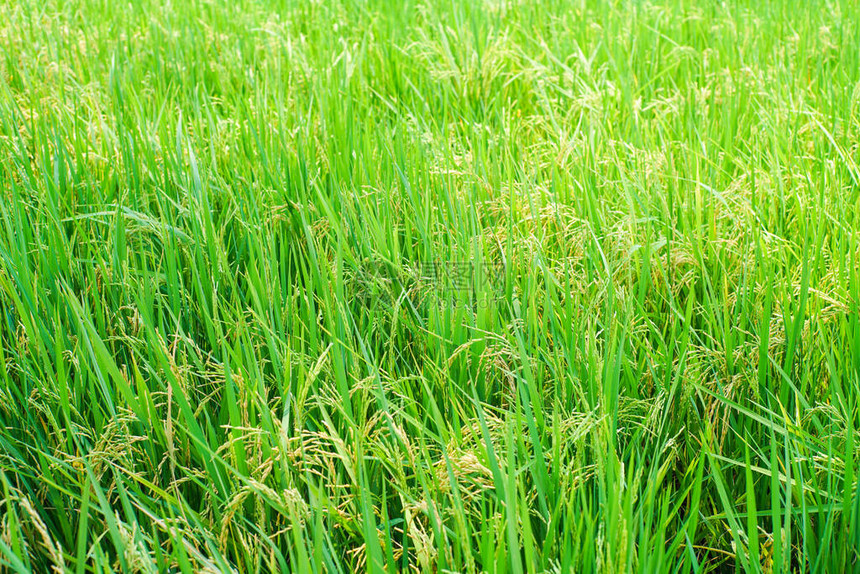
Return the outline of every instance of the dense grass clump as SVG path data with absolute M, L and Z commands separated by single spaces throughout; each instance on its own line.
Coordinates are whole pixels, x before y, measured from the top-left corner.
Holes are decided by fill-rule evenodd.
M 0 3 L 0 550 L 2 572 L 636 572 L 846 572 L 860 570 L 860 501 L 857 494 L 860 381 L 860 4 L 852 0 L 812 1 L 346 0 L 329 2 L 240 0 L 14 0 Z

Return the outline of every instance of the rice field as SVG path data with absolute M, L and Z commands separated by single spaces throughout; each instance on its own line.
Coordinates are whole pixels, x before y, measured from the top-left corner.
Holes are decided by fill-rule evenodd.
M 75 573 L 461 572 L 542 573 L 852 572 L 860 570 L 860 166 L 860 4 L 852 0 L 310 0 L 0 0 L 0 572 Z

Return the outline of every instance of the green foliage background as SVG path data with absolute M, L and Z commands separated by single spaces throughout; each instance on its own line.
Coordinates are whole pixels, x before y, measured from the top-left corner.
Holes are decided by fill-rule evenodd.
M 276 571 L 575 572 L 852 571 L 858 567 L 857 455 L 860 390 L 860 237 L 860 5 L 852 1 L 462 1 L 441 0 L 297 2 L 16 0 L 0 2 L 0 570 L 12 572 L 269 572 Z M 421 270 L 453 263 L 494 272 L 454 289 Z

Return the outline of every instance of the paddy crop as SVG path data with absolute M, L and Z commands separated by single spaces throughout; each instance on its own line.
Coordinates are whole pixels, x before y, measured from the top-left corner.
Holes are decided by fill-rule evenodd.
M 860 412 L 860 3 L 844 1 L 405 1 L 9 0 L 0 3 L 0 553 L 3 572 L 723 572 L 848 572 L 860 568 L 857 483 Z

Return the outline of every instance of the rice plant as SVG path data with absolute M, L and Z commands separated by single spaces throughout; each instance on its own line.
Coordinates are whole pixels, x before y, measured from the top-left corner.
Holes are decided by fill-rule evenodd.
M 171 0 L 0 0 L 0 562 L 0 572 L 74 573 L 461 572 L 848 572 L 860 570 L 860 498 L 857 491 L 860 412 L 860 4 L 852 0 Z

